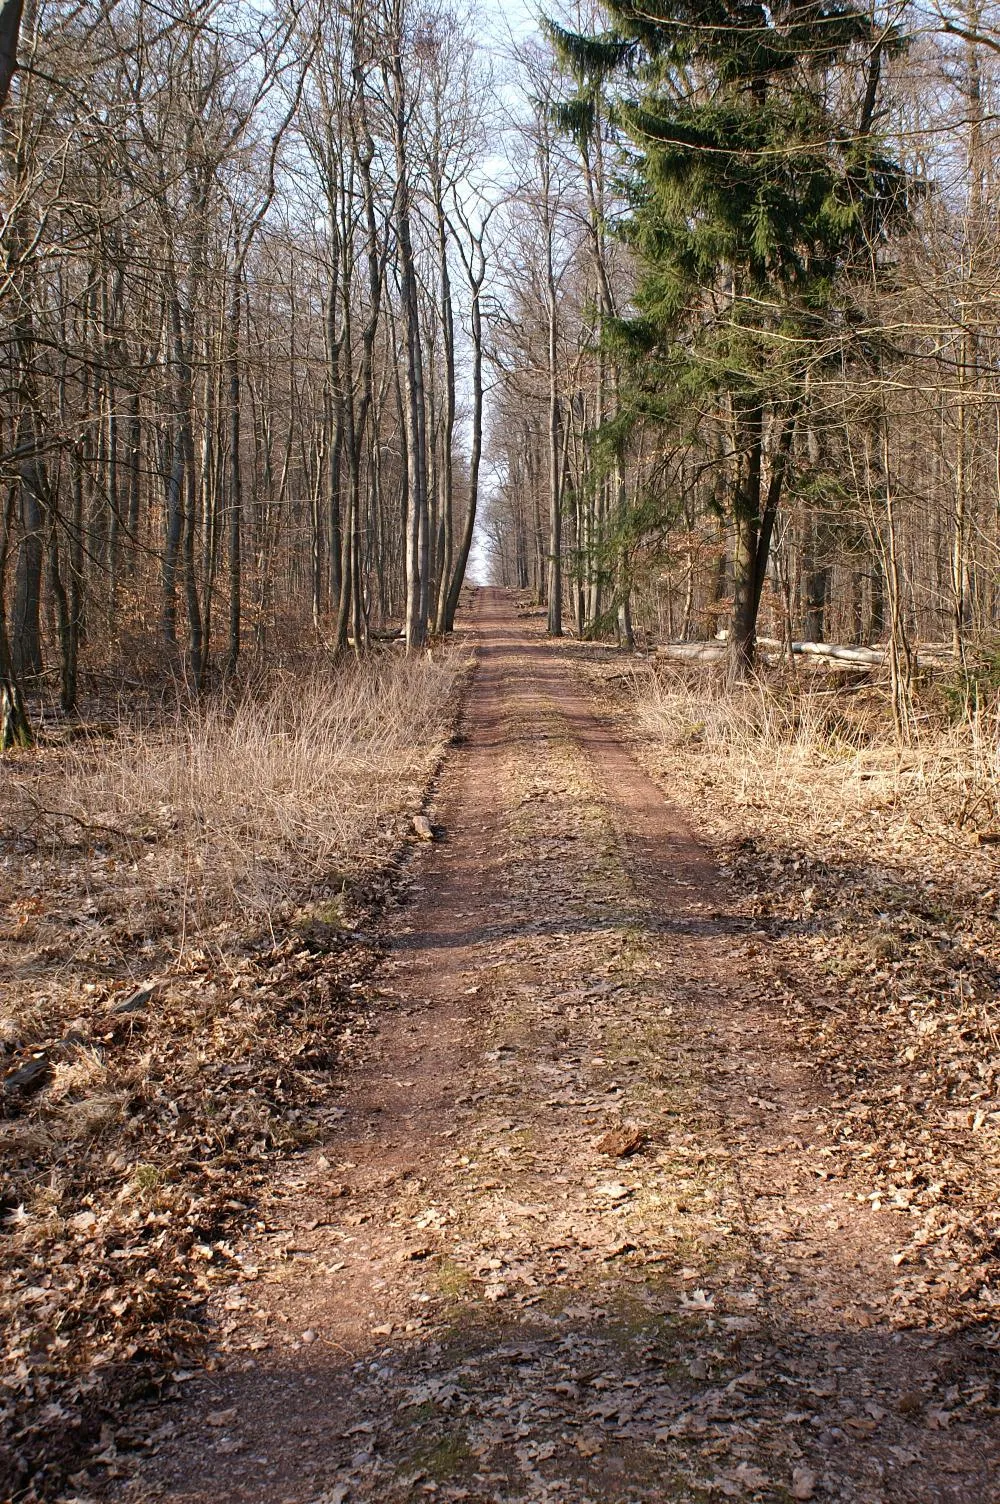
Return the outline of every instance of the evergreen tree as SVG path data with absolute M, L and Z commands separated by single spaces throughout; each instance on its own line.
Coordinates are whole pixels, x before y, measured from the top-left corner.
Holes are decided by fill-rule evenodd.
M 628 210 L 623 229 L 635 252 L 639 268 L 633 313 L 611 327 L 632 378 L 623 396 L 623 419 L 672 418 L 709 401 L 722 413 L 732 437 L 728 486 L 734 597 L 730 637 L 732 670 L 740 674 L 753 664 L 757 618 L 775 518 L 793 449 L 795 426 L 809 367 L 840 354 L 851 327 L 844 296 L 854 276 L 867 273 L 907 214 L 904 172 L 884 153 L 874 130 L 883 60 L 902 45 L 898 32 L 853 5 L 832 0 L 781 0 L 771 6 L 740 0 L 606 0 L 609 28 L 597 35 L 577 34 L 548 22 L 548 33 L 561 59 L 579 79 L 600 80 L 611 90 L 610 109 L 624 153 Z

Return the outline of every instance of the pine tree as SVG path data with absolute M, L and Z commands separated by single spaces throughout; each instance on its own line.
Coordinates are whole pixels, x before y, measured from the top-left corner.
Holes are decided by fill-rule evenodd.
M 732 440 L 728 505 L 732 541 L 733 611 L 730 635 L 730 667 L 741 674 L 754 663 L 757 619 L 774 524 L 793 449 L 796 423 L 808 369 L 840 352 L 851 331 L 844 296 L 859 268 L 869 267 L 906 216 L 906 177 L 880 146 L 874 128 L 883 60 L 902 45 L 898 32 L 847 2 L 820 0 L 764 5 L 745 0 L 606 0 L 609 28 L 596 36 L 571 33 L 550 22 L 547 31 L 562 60 L 578 78 L 607 80 L 612 114 L 624 154 L 628 210 L 623 227 L 639 267 L 633 314 L 612 327 L 632 381 L 622 395 L 625 415 L 678 419 L 685 410 L 710 401 L 724 415 Z

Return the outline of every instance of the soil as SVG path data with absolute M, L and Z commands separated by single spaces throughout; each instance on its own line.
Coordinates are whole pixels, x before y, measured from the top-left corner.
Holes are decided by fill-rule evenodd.
M 605 1501 L 826 1499 L 982 1503 L 1000 1499 L 997 1357 L 984 1327 L 926 1324 L 893 1301 L 897 1251 L 909 1237 L 907 1212 L 875 1207 L 865 1182 L 833 1168 L 830 1093 L 792 1026 L 790 997 L 816 983 L 781 972 L 735 890 L 593 702 L 567 650 L 544 639 L 542 621 L 501 591 L 480 590 L 472 612 L 478 659 L 460 731 L 429 814 L 435 833 L 411 866 L 407 902 L 386 920 L 386 957 L 374 980 L 377 1047 L 365 1065 L 337 1086 L 341 1115 L 312 1148 L 292 1158 L 233 1255 L 241 1273 L 214 1298 L 215 1348 L 202 1370 L 178 1375 L 170 1397 L 107 1435 L 102 1465 L 76 1477 L 77 1498 L 327 1504 L 358 1500 Z

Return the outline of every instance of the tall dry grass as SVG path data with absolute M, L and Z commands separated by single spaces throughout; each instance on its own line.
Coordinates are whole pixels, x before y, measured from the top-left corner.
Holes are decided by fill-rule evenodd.
M 740 800 L 772 810 L 792 810 L 813 793 L 849 809 L 887 803 L 933 808 L 934 818 L 984 834 L 1000 827 L 1000 699 L 968 706 L 962 714 L 948 714 L 939 696 L 932 693 L 915 717 L 912 743 L 902 748 L 895 734 L 888 696 L 875 686 L 845 687 L 820 683 L 792 685 L 760 678 L 739 686 L 727 686 L 715 676 L 661 670 L 635 681 L 634 713 L 640 737 L 673 749 L 687 748 L 693 760 L 714 766 Z
M 134 906 L 137 886 L 168 897 L 182 891 L 184 904 L 201 925 L 242 916 L 271 918 L 317 888 L 381 858 L 397 837 L 396 819 L 418 801 L 422 785 L 449 729 L 459 660 L 384 658 L 302 678 L 280 680 L 231 702 L 220 696 L 140 727 L 123 720 L 105 741 L 81 741 L 45 752 L 9 783 L 4 802 L 11 825 L 31 832 L 50 858 L 81 843 L 96 849 L 99 863 L 92 876 L 107 908 L 116 885 L 122 901 Z M 102 881 L 100 856 L 112 852 L 115 872 Z

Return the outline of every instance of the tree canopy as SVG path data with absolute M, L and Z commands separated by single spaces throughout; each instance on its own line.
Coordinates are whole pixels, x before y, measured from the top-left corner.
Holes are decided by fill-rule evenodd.
M 731 480 L 728 501 L 736 536 L 731 642 L 733 667 L 744 668 L 753 661 L 756 619 L 774 520 L 802 393 L 814 363 L 840 355 L 849 326 L 849 288 L 868 274 L 908 215 L 908 179 L 876 134 L 878 91 L 884 60 L 903 45 L 894 26 L 853 5 L 824 3 L 764 5 L 733 0 L 676 0 L 639 5 L 607 3 L 608 27 L 591 35 L 546 23 L 557 53 L 578 82 L 577 98 L 563 110 L 567 125 L 589 107 L 595 88 L 608 94 L 608 112 L 620 153 L 625 211 L 619 229 L 638 260 L 632 307 L 608 325 L 607 336 L 624 363 L 622 416 L 678 418 L 692 400 L 712 397 L 724 409 L 730 431 Z

